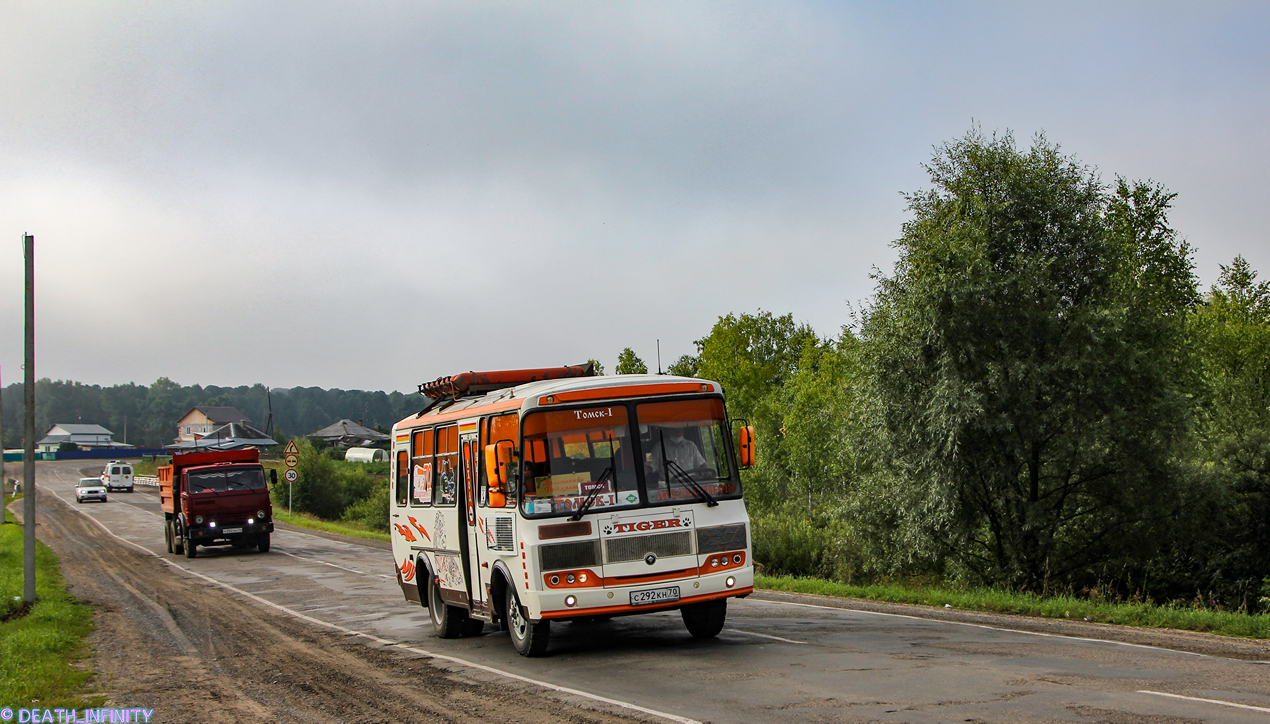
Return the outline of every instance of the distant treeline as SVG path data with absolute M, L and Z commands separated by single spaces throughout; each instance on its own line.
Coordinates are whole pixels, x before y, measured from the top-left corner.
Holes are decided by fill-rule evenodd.
M 165 377 L 145 387 L 133 383 L 104 387 L 70 381 L 36 380 L 36 416 L 37 442 L 53 424 L 76 423 L 100 424 L 113 432 L 115 440 L 141 447 L 160 447 L 172 442 L 177 433 L 177 420 L 194 406 L 229 406 L 237 408 L 262 430 L 269 421 L 271 396 L 275 438 L 307 435 L 344 417 L 386 431 L 392 424 L 423 407 L 424 400 L 417 394 L 408 394 L 304 387 L 267 389 L 262 385 L 231 387 L 181 385 Z M 20 447 L 23 429 L 23 385 L 17 382 L 3 389 L 3 440 L 6 448 Z

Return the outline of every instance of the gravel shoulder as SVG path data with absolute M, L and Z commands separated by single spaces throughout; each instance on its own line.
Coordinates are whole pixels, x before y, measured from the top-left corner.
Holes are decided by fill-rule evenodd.
M 153 708 L 156 721 L 218 724 L 272 722 L 439 722 L 610 723 L 643 721 L 623 714 L 584 707 L 549 696 L 542 689 L 434 666 L 428 658 L 394 648 L 365 645 L 360 638 L 327 633 L 169 568 L 161 561 L 118 542 L 72 508 L 49 495 L 38 496 L 37 536 L 58 555 L 70 592 L 94 608 L 96 630 L 88 639 L 96 654 L 88 663 L 98 672 L 96 684 L 111 706 Z

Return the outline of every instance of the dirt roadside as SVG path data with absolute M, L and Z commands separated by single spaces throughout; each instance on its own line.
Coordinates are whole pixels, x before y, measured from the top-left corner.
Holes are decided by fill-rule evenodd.
M 95 650 L 96 685 L 108 696 L 108 706 L 154 708 L 154 721 L 223 724 L 274 722 L 432 722 L 613 723 L 645 720 L 553 699 L 536 687 L 470 677 L 433 666 L 425 658 L 396 649 L 367 647 L 359 639 L 323 632 L 169 568 L 159 560 L 122 544 L 50 494 L 37 497 L 37 537 L 56 553 L 71 593 L 94 607 L 96 630 L 88 640 Z

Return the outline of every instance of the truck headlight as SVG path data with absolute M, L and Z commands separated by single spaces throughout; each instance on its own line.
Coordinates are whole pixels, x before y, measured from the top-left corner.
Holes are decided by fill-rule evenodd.
M 195 517 L 195 523 L 197 524 L 201 524 L 205 521 L 204 520 L 203 516 L 200 515 Z
M 265 511 L 263 509 L 257 511 L 257 516 L 255 516 L 259 519 L 263 519 L 267 516 L 266 515 Z

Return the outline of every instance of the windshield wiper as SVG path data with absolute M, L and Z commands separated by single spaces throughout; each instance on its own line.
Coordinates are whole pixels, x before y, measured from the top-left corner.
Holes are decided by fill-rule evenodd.
M 667 474 L 668 485 L 672 477 L 678 482 L 695 492 L 706 501 L 708 507 L 714 507 L 719 504 L 706 489 L 698 483 L 676 462 L 668 458 L 665 450 L 664 431 L 659 431 L 663 466 Z
M 597 498 L 599 493 L 603 488 L 603 484 L 606 479 L 612 479 L 615 490 L 617 486 L 615 479 L 615 461 L 613 441 L 611 433 L 608 433 L 608 441 L 610 449 L 610 465 L 602 473 L 600 477 L 595 483 L 593 489 L 583 503 L 574 514 L 567 519 L 574 522 L 578 522 L 588 510 Z

